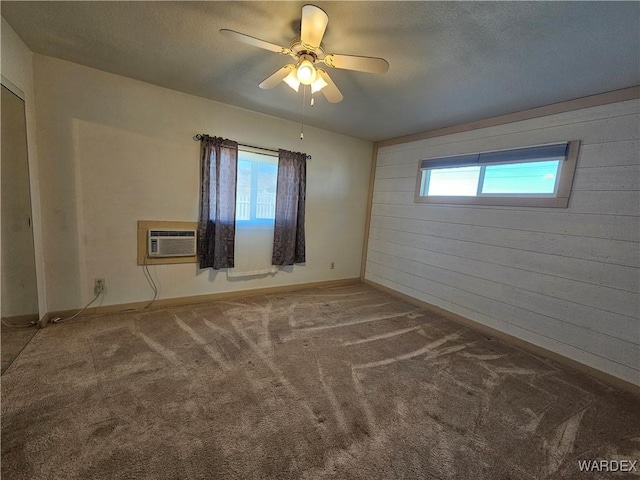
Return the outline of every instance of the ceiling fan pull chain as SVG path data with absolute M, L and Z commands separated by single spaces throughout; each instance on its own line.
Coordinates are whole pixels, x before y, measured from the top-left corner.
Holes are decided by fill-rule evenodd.
M 304 140 L 304 108 L 306 101 L 306 87 L 307 86 L 303 85 L 303 95 L 302 108 L 301 127 L 300 140 Z

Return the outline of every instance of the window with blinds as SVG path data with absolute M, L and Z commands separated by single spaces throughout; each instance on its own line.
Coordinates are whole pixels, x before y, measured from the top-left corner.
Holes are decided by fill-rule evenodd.
M 522 148 L 420 160 L 415 199 L 419 203 L 442 203 L 488 205 L 529 206 L 567 207 L 576 163 L 579 141 L 574 141 L 547 145 L 534 146 Z

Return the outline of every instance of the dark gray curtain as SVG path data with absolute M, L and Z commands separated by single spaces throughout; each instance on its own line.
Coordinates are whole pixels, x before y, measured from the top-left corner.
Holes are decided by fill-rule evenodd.
M 234 267 L 235 217 L 236 195 L 236 183 L 238 148 L 237 142 L 217 137 L 211 137 L 203 135 L 201 141 L 201 200 L 200 217 L 198 227 L 198 253 L 200 268 L 209 268 L 217 269 Z
M 306 167 L 306 155 L 301 153 L 279 150 L 274 236 L 272 260 L 272 265 L 291 265 L 305 262 L 305 227 Z

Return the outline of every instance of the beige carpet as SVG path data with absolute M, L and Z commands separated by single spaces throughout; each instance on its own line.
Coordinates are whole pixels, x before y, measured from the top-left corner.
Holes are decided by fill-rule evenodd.
M 25 328 L 13 328 L 2 325 L 0 333 L 1 345 L 1 372 L 3 374 L 37 332 L 38 330 L 36 326 Z
M 82 318 L 41 330 L 2 377 L 2 479 L 465 479 L 620 478 L 602 473 L 579 473 L 578 459 L 638 459 L 640 455 L 640 424 L 638 398 L 397 300 L 362 284 L 174 308 Z

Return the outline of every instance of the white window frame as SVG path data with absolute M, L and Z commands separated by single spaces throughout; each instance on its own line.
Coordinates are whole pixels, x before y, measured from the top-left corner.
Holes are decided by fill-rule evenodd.
M 418 162 L 418 169 L 414 199 L 414 203 L 437 204 L 501 206 L 547 207 L 556 208 L 568 208 L 569 201 L 579 150 L 580 140 L 544 145 L 540 145 L 497 151 L 483 152 L 445 157 L 423 159 Z M 567 145 L 566 154 L 559 167 L 553 194 L 528 194 L 524 193 L 488 194 L 481 193 L 483 183 L 484 173 L 487 166 L 504 164 L 529 163 L 542 160 L 527 158 L 498 161 L 484 162 L 480 159 L 484 156 L 498 156 L 505 154 L 512 157 L 515 152 L 555 145 Z M 424 195 L 431 170 L 442 168 L 455 168 L 465 166 L 481 166 L 477 187 L 476 196 L 458 196 Z

